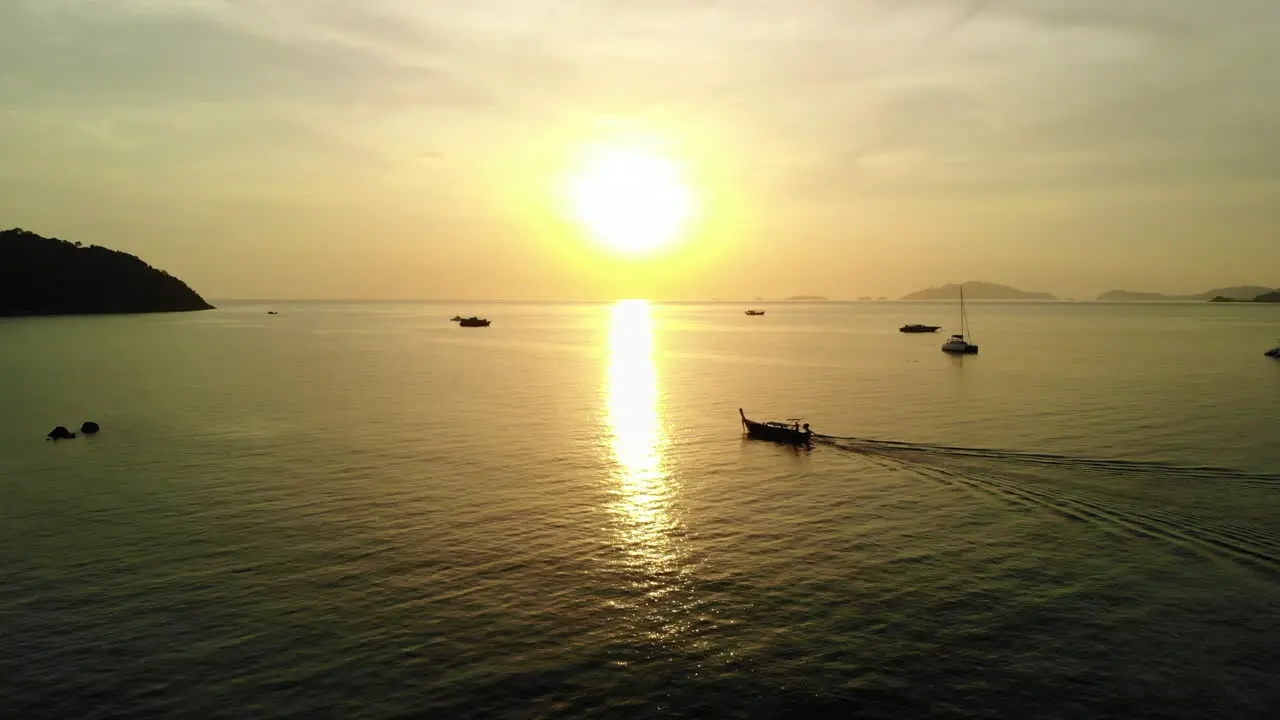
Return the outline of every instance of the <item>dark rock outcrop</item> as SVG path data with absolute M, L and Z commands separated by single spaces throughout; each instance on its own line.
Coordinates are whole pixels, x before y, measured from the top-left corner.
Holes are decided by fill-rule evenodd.
M 96 246 L 83 247 L 79 244 L 42 236 L 20 229 L 0 231 L 0 316 L 169 312 L 213 309 L 211 305 L 178 278 L 152 267 L 133 255 Z
M 100 428 L 97 422 L 89 421 L 85 421 L 80 428 L 80 432 L 86 434 L 93 434 L 99 432 Z
M 53 440 L 68 439 L 76 438 L 76 433 L 72 433 L 64 426 L 56 426 L 47 436 L 48 438 Z

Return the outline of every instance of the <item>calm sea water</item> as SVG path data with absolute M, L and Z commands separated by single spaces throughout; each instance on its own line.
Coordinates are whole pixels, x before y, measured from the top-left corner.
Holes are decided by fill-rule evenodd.
M 298 304 L 232 304 L 204 314 L 0 320 L 0 716 L 16 718 L 198 717 L 503 718 L 594 717 L 1275 717 L 1280 691 L 1280 364 L 1261 355 L 1280 334 L 1280 308 L 1236 305 L 971 304 L 975 357 L 944 356 L 940 336 L 898 334 L 902 322 L 956 323 L 954 305 L 922 303 L 767 305 L 767 316 L 748 319 L 738 305 Z M 764 420 L 800 415 L 834 439 L 806 451 L 741 439 L 737 408 Z M 42 440 L 50 427 L 100 421 L 102 434 L 56 443 Z M 456 312 L 492 317 L 489 329 L 461 329 L 445 320 Z

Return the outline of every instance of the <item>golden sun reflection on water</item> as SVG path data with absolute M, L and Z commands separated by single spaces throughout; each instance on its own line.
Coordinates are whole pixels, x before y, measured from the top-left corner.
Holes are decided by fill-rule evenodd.
M 650 306 L 647 301 L 625 300 L 617 303 L 613 309 L 610 338 L 610 362 L 608 376 L 608 422 L 614 459 L 611 511 L 614 515 L 628 566 L 651 573 L 673 572 L 678 553 L 672 538 L 678 525 L 672 516 L 672 489 L 665 456 L 669 443 L 662 418 L 659 379 L 653 355 L 653 330 Z

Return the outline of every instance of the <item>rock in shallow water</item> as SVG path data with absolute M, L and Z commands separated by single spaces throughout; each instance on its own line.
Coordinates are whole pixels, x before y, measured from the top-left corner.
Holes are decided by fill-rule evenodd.
M 75 433 L 71 433 L 65 426 L 56 426 L 47 436 L 47 437 L 54 440 L 65 439 L 71 439 L 76 437 Z
M 81 433 L 90 434 L 97 433 L 100 429 L 99 425 L 95 422 L 91 421 L 85 421 L 80 428 Z

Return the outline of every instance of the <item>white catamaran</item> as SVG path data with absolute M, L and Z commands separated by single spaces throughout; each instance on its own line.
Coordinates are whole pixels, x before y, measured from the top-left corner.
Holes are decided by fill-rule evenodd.
M 955 354 L 978 354 L 978 345 L 969 342 L 965 337 L 968 330 L 967 314 L 965 307 L 963 293 L 963 284 L 960 289 L 961 327 L 960 333 L 951 335 L 949 339 L 941 346 L 942 351 Z

